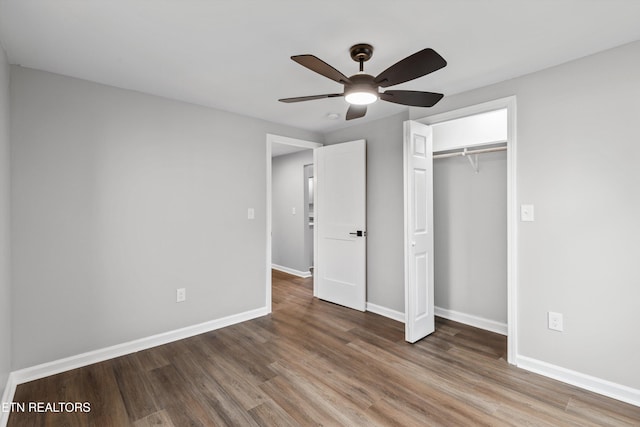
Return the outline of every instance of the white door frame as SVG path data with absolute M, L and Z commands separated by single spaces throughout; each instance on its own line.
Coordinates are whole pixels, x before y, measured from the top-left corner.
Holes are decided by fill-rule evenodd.
M 429 125 L 506 108 L 507 112 L 507 305 L 508 316 L 507 335 L 507 349 L 508 363 L 516 365 L 518 347 L 517 342 L 517 322 L 518 318 L 517 313 L 518 304 L 517 289 L 517 242 L 518 216 L 516 174 L 517 159 L 516 154 L 517 141 L 516 122 L 516 96 L 511 96 L 475 105 L 417 119 L 415 121 Z
M 309 141 L 271 134 L 266 134 L 266 141 L 266 216 L 266 263 L 265 298 L 265 305 L 268 313 L 272 313 L 272 282 L 271 278 L 272 258 L 272 163 L 272 146 L 275 143 L 300 147 L 307 149 L 314 149 L 323 146 L 323 144 Z M 316 241 L 315 230 L 314 228 L 314 242 Z

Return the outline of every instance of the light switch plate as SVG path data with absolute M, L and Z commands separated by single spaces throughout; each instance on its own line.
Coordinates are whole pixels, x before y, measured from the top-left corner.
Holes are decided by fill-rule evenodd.
M 533 222 L 534 220 L 534 205 L 521 205 L 521 221 L 526 222 Z
M 255 218 L 255 212 L 254 208 L 248 208 L 247 214 L 247 218 L 251 220 Z

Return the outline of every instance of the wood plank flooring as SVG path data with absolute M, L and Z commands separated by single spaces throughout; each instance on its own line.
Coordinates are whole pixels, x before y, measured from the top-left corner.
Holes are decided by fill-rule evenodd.
M 92 411 L 85 413 L 11 413 L 9 426 L 289 426 L 329 425 L 334 426 L 613 426 L 640 425 L 640 408 L 622 403 L 509 366 L 505 361 L 506 341 L 502 336 L 438 318 L 436 333 L 413 345 L 405 343 L 402 324 L 371 313 L 362 313 L 314 299 L 311 294 L 311 281 L 273 272 L 273 314 L 268 316 L 194 337 L 20 385 L 16 391 L 15 402 L 90 402 Z

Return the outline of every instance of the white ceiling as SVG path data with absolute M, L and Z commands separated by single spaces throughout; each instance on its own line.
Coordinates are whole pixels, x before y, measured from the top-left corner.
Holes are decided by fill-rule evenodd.
M 357 64 L 350 59 L 348 49 L 352 44 L 364 42 L 374 45 L 374 56 L 365 66 L 365 71 L 374 76 L 397 61 L 425 47 L 435 48 L 448 62 L 448 66 L 432 74 L 394 88 L 433 91 L 450 95 L 528 73 L 629 42 L 640 39 L 640 0 L 315 0 L 0 0 L 0 38 L 11 63 L 234 112 L 311 130 L 327 131 L 402 112 L 405 107 L 380 101 L 371 106 L 365 118 L 349 122 L 343 121 L 347 105 L 342 97 L 294 104 L 279 103 L 277 98 L 340 92 L 341 86 L 293 62 L 288 57 L 298 54 L 314 54 L 349 76 L 357 71 Z M 340 120 L 329 120 L 326 115 L 333 112 L 341 114 Z

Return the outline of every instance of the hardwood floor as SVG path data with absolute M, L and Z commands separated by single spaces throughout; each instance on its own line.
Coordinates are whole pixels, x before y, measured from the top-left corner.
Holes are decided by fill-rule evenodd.
M 367 426 L 468 426 L 472 425 L 595 426 L 640 425 L 640 408 L 622 403 L 509 366 L 505 361 L 506 343 L 505 337 L 439 318 L 436 333 L 413 345 L 405 343 L 402 324 L 371 313 L 362 313 L 311 298 L 311 281 L 273 272 L 273 314 L 269 316 L 21 385 L 17 389 L 14 402 L 90 402 L 91 412 L 55 413 L 11 413 L 8 426 L 226 426 L 305 426 L 312 425 Z

